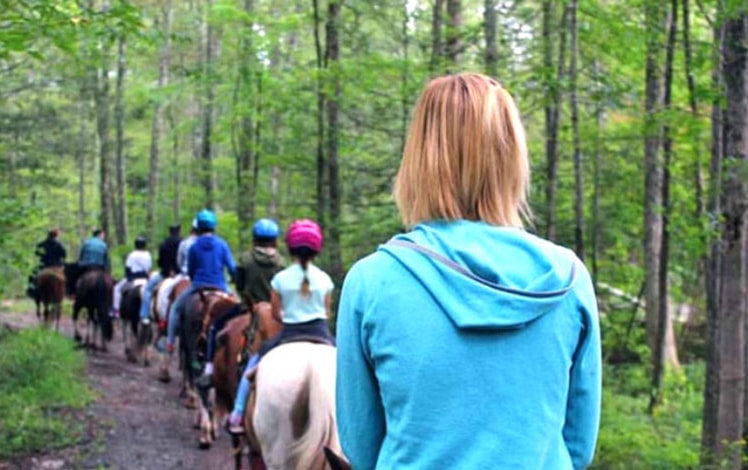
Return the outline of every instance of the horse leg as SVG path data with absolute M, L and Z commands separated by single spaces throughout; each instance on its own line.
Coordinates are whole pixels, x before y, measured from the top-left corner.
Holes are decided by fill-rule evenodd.
M 55 309 L 55 331 L 59 333 L 59 325 L 61 316 L 62 308 L 62 302 L 60 302 L 56 304 Z
M 210 408 L 209 391 L 200 388 L 198 402 L 198 420 L 200 428 L 199 449 L 206 450 L 211 447 L 213 438 L 212 421 L 212 414 Z

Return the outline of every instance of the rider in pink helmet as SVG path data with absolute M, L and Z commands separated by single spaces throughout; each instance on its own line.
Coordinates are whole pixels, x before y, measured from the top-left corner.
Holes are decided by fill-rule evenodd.
M 313 259 L 321 252 L 323 244 L 323 235 L 320 226 L 314 221 L 307 219 L 295 220 L 290 226 L 285 238 L 293 263 L 275 275 L 271 282 L 271 299 L 273 315 L 283 323 L 283 328 L 278 336 L 266 342 L 260 349 L 258 354 L 251 357 L 242 375 L 233 410 L 229 419 L 228 428 L 231 433 L 243 433 L 242 421 L 250 386 L 248 374 L 258 363 L 261 356 L 279 344 L 294 341 L 303 341 L 311 337 L 318 338 L 318 341 L 334 345 L 335 341 L 329 330 L 327 321 L 330 311 L 331 295 L 334 285 L 329 275 L 312 263 Z

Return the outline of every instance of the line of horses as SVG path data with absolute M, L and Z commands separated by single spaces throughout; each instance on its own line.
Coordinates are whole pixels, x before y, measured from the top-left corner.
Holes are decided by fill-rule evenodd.
M 335 418 L 335 392 L 336 352 L 334 347 L 307 339 L 278 345 L 264 356 L 252 378 L 252 389 L 244 418 L 246 432 L 245 436 L 232 435 L 235 468 L 242 468 L 244 446 L 248 446 L 249 469 L 350 469 L 345 460 L 337 456 L 341 453 Z M 244 359 L 259 349 L 262 343 L 280 332 L 283 325 L 272 316 L 270 303 L 260 302 L 227 323 L 217 336 L 214 360 L 213 387 L 197 387 L 197 379 L 203 368 L 208 331 L 213 321 L 230 310 L 242 307 L 238 298 L 214 288 L 197 290 L 187 301 L 179 325 L 179 360 L 185 406 L 196 410 L 195 426 L 199 431 L 199 448 L 208 450 L 217 437 L 219 426 L 232 410 Z M 151 365 L 151 355 L 167 332 L 169 306 L 189 284 L 188 279 L 169 279 L 156 288 L 149 309 L 153 320 L 149 326 L 141 323 L 139 315 L 145 282 L 134 284 L 123 291 L 120 313 L 125 355 L 130 362 Z M 90 349 L 105 351 L 113 336 L 113 320 L 110 315 L 114 280 L 103 271 L 93 270 L 81 275 L 75 284 L 73 314 L 74 338 Z M 65 288 L 65 273 L 60 270 L 43 270 L 37 278 L 37 314 L 43 323 L 58 328 Z M 169 352 L 162 352 L 159 380 L 169 382 Z M 87 312 L 84 337 L 79 332 L 79 315 L 84 308 Z

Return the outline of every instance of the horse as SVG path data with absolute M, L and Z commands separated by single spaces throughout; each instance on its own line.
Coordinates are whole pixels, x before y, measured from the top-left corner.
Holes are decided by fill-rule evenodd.
M 81 275 L 76 284 L 76 295 L 73 308 L 74 339 L 79 342 L 83 339 L 78 330 L 78 317 L 81 310 L 85 308 L 88 314 L 86 325 L 86 336 L 83 345 L 89 345 L 96 349 L 97 332 L 99 334 L 100 344 L 100 349 L 105 352 L 107 351 L 106 343 L 112 340 L 113 334 L 113 324 L 109 312 L 111 308 L 114 281 L 109 274 L 100 269 L 92 269 Z
M 334 453 L 341 453 L 335 416 L 336 350 L 334 346 L 304 341 L 296 341 L 279 345 L 266 354 L 258 366 L 256 377 L 256 395 L 254 408 L 248 406 L 245 421 L 251 422 L 251 428 L 247 427 L 248 433 L 253 433 L 260 447 L 263 460 L 268 470 L 301 468 L 312 470 L 329 468 L 323 450 L 326 446 Z
M 223 329 L 217 335 L 213 378 L 215 390 L 216 408 L 216 415 L 219 422 L 233 409 L 238 383 L 243 368 L 240 359 L 245 354 L 247 358 L 259 350 L 262 343 L 278 334 L 283 326 L 272 314 L 272 308 L 270 302 L 257 302 L 247 315 L 242 315 L 229 321 Z M 232 440 L 235 459 L 235 468 L 238 470 L 242 468 L 241 459 L 242 441 L 241 437 L 232 435 Z M 251 446 L 250 469 L 253 465 L 253 460 L 259 459 L 259 450 L 256 445 Z
M 36 285 L 37 293 L 35 297 L 36 309 L 37 316 L 47 327 L 53 319 L 55 322 L 55 330 L 59 332 L 59 324 L 65 292 L 65 275 L 62 268 L 46 268 L 39 273 L 36 279 Z M 43 307 L 43 320 L 42 317 L 42 305 Z
M 232 308 L 236 307 L 238 300 L 235 296 L 212 288 L 205 288 L 195 292 L 187 300 L 180 323 L 180 355 L 183 380 L 187 393 L 187 408 L 197 407 L 196 426 L 200 428 L 199 449 L 209 449 L 215 439 L 217 424 L 212 408 L 211 390 L 206 388 L 196 388 L 196 379 L 203 369 L 207 333 L 212 320 Z
M 143 365 L 147 367 L 150 363 L 148 352 L 148 348 L 152 331 L 149 325 L 142 325 L 140 318 L 140 309 L 142 304 L 143 292 L 145 286 L 146 280 L 142 279 L 138 279 L 125 289 L 122 295 L 120 310 L 120 318 L 123 323 L 122 327 L 123 343 L 125 347 L 125 356 L 129 362 L 136 363 L 141 355 L 143 359 Z M 128 325 L 131 335 L 127 335 L 128 329 Z

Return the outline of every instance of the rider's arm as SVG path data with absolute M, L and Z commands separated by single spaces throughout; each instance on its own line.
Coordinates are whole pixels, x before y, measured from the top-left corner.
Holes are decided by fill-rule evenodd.
M 327 293 L 324 298 L 325 310 L 326 318 L 330 319 L 331 305 L 331 293 Z
M 280 294 L 273 290 L 271 292 L 271 297 L 272 315 L 277 321 L 282 322 L 282 316 L 281 304 L 282 306 Z
M 236 282 L 236 265 L 230 250 L 227 244 L 224 244 L 224 257 L 223 261 L 229 272 L 232 282 Z

